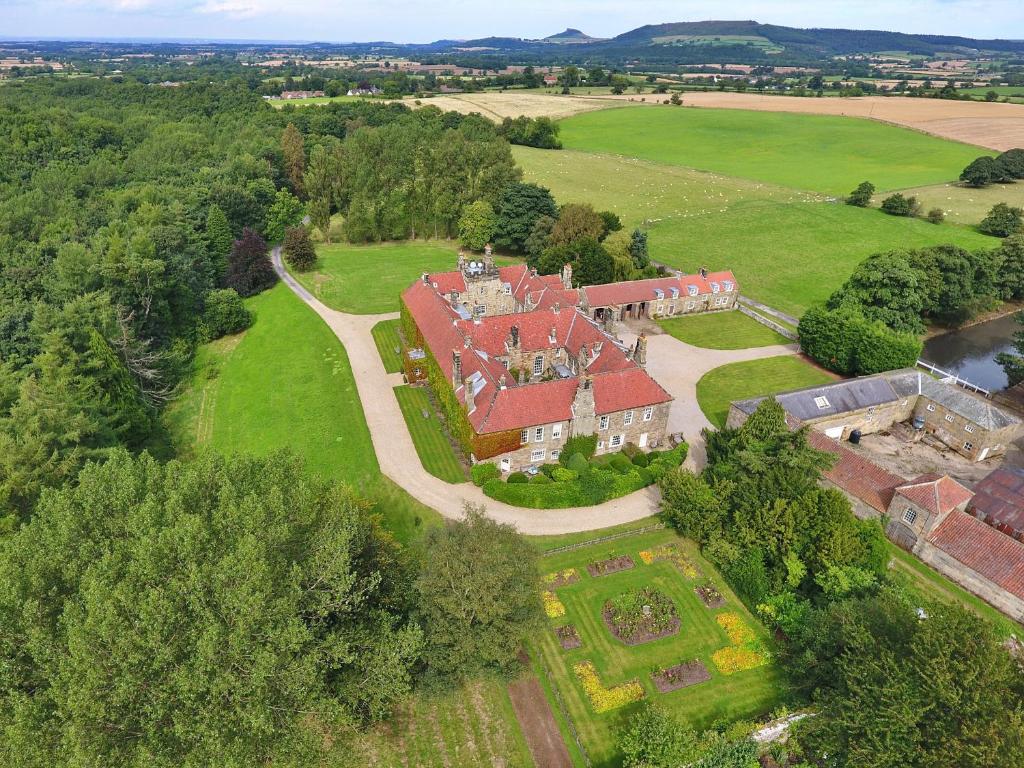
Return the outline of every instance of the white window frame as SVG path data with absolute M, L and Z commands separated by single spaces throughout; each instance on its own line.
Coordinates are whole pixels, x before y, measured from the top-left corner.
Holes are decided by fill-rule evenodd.
M 623 422 L 624 426 L 628 426 L 632 424 L 634 415 L 634 410 L 629 410 L 624 412 Z
M 562 431 L 562 427 L 561 423 L 552 426 L 552 439 L 560 439 Z
M 935 405 L 931 403 L 927 404 L 927 410 L 930 412 L 934 412 L 936 409 Z
M 540 426 L 535 428 L 534 433 L 534 442 L 541 442 L 544 440 L 545 428 L 544 426 Z
M 668 309 L 667 314 L 672 316 L 675 312 L 675 303 L 671 303 L 668 305 Z
M 550 453 L 550 457 L 552 460 L 556 460 L 559 458 L 560 454 L 560 450 L 556 449 L 552 449 Z
M 511 295 L 512 293 L 512 288 L 510 284 L 507 284 L 503 286 L 503 291 L 505 295 Z
M 694 309 L 695 305 L 695 302 L 691 301 L 687 301 L 686 304 L 686 310 L 690 310 Z
M 624 443 L 625 434 L 615 434 L 610 437 L 609 444 L 609 448 L 616 448 L 621 447 Z
M 945 420 L 950 423 L 954 423 L 954 418 L 952 414 L 947 413 L 945 416 Z
M 533 375 L 540 375 L 543 371 L 543 356 L 538 355 L 534 358 L 533 365 Z
M 973 451 L 974 445 L 973 447 L 973 443 L 969 441 L 965 441 L 963 448 L 963 450 L 968 451 Z
M 605 415 L 599 416 L 599 430 L 607 430 L 609 427 L 609 416 Z
M 918 515 L 917 511 L 910 507 L 907 507 L 904 511 L 902 518 L 903 522 L 909 525 L 913 525 L 916 521 Z
M 818 409 L 826 409 L 831 407 L 831 404 L 826 396 L 819 396 L 814 398 L 814 402 Z
M 546 449 L 542 448 L 540 449 L 535 449 L 531 452 L 531 456 L 530 461 L 533 462 L 544 461 L 546 457 Z
M 522 429 L 520 437 L 521 441 L 521 445 L 526 445 L 529 441 L 529 429 Z
M 506 472 L 510 471 L 511 467 L 511 459 L 506 457 L 501 459 L 499 468 L 501 472 Z
M 967 424 L 964 426 L 964 430 L 969 433 L 973 433 L 975 432 L 975 428 L 972 424 Z
M 644 410 L 643 417 L 643 421 L 651 421 L 653 417 L 654 407 L 652 406 L 647 406 Z
M 481 304 L 482 305 L 475 305 L 474 312 L 475 316 L 481 317 L 485 316 L 486 312 L 486 306 Z

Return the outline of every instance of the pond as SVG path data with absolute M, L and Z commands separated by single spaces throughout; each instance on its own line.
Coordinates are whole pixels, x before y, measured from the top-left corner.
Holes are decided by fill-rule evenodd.
M 990 391 L 1005 389 L 1009 383 L 1001 366 L 995 362 L 996 355 L 1002 352 L 1013 352 L 1013 334 L 1024 329 L 1016 320 L 1016 315 L 1009 315 L 934 337 L 925 342 L 922 359 Z

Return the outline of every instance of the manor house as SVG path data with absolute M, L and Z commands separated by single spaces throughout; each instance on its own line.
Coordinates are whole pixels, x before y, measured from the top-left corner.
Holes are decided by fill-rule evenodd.
M 628 348 L 608 331 L 614 319 L 679 314 L 732 306 L 737 288 L 731 273 L 671 277 L 602 286 L 573 288 L 571 266 L 566 265 L 559 275 L 542 276 L 522 265 L 496 267 L 488 249 L 481 261 L 459 259 L 457 271 L 424 275 L 402 294 L 403 329 L 408 346 L 404 356 L 407 378 L 412 382 L 429 380 L 449 418 L 451 430 L 476 461 L 494 460 L 504 473 L 557 459 L 569 436 L 597 434 L 597 453 L 618 451 L 629 442 L 647 450 L 665 445 L 671 397 L 645 370 L 647 341 L 643 334 Z

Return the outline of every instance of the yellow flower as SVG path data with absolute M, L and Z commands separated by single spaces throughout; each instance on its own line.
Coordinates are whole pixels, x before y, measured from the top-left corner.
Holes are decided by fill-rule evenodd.
M 674 564 L 683 574 L 687 579 L 694 579 L 699 575 L 695 565 L 679 550 L 675 544 L 663 544 L 652 549 L 639 552 L 640 558 L 648 565 L 657 560 L 667 560 Z
M 644 699 L 644 690 L 638 681 L 632 680 L 614 687 L 608 688 L 603 685 L 592 662 L 588 661 L 577 662 L 573 667 L 574 671 L 581 683 L 595 713 L 601 713 Z
M 547 590 L 543 590 L 542 595 L 545 613 L 550 618 L 557 618 L 565 615 L 566 611 L 564 605 L 554 593 Z
M 551 584 L 560 580 L 564 582 L 567 582 L 577 577 L 578 574 L 575 568 L 568 568 L 563 570 L 550 573 L 543 576 L 542 581 L 546 584 Z
M 724 612 L 716 615 L 716 621 L 725 631 L 730 641 L 730 645 L 713 653 L 712 659 L 718 669 L 725 675 L 761 666 L 767 663 L 770 656 L 751 629 L 736 612 Z

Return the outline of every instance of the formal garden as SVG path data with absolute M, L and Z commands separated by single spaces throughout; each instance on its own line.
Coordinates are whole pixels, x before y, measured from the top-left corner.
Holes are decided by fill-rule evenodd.
M 693 543 L 669 530 L 660 529 L 541 558 L 543 601 L 549 625 L 531 648 L 549 678 L 553 710 L 566 726 L 571 721 L 593 766 L 615 765 L 618 761 L 616 734 L 645 701 L 658 704 L 694 729 L 704 729 L 719 721 L 755 718 L 772 710 L 785 699 L 785 687 L 772 658 L 772 641 L 763 626 L 751 615 Z

